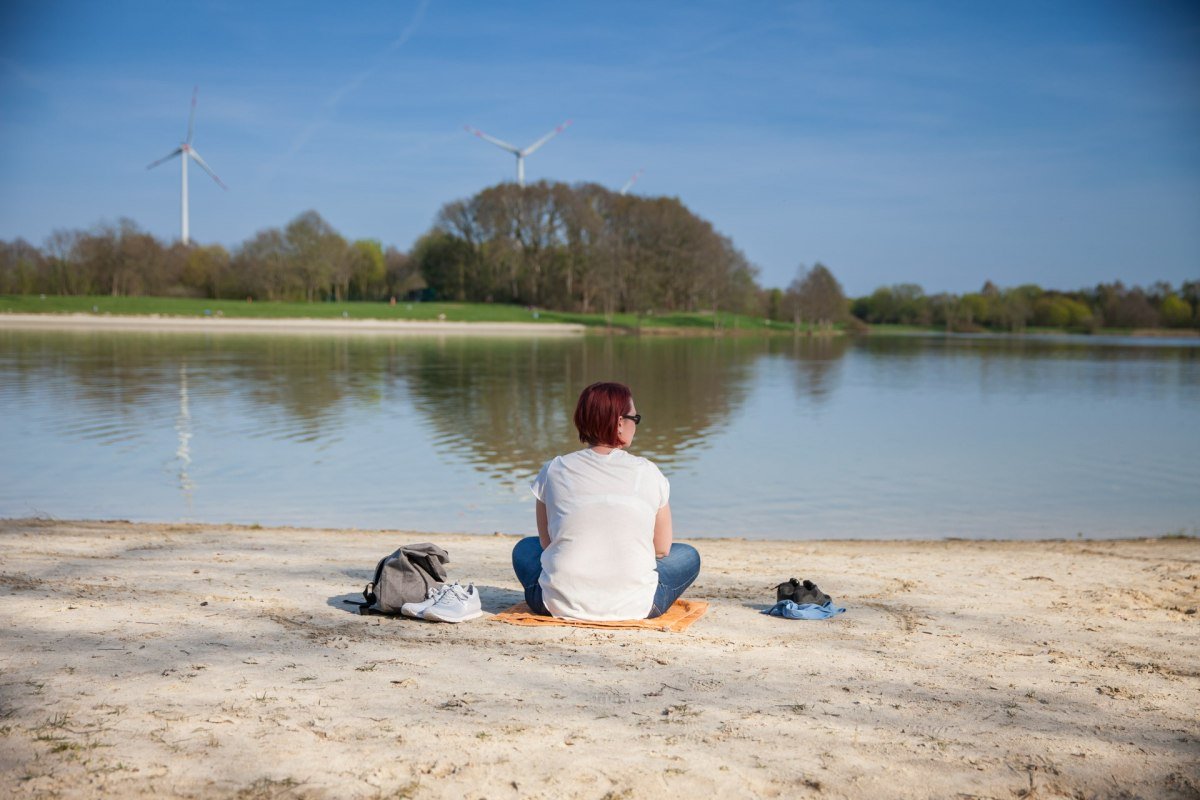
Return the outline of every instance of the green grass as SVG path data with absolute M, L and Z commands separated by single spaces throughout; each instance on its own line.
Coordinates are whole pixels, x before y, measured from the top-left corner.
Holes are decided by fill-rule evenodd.
M 870 331 L 872 334 L 889 335 L 902 335 L 936 333 L 944 332 L 944 328 L 930 327 L 912 325 L 892 324 L 870 324 Z
M 701 333 L 716 330 L 727 332 L 792 332 L 792 325 L 744 315 L 721 312 L 714 317 L 710 312 L 647 314 L 639 318 L 633 314 L 604 315 L 540 310 L 535 313 L 523 306 L 503 304 L 421 302 L 389 304 L 382 302 L 279 302 L 152 297 L 71 296 L 0 295 L 0 313 L 92 313 L 122 315 L 160 315 L 186 317 L 217 315 L 227 318 L 257 318 L 364 319 L 428 321 L 442 318 L 456 322 L 556 322 L 581 324 L 591 328 L 613 328 L 630 331 L 694 332 Z
M 1058 328 L 1038 326 L 1029 326 L 1016 334 L 1006 330 L 980 329 L 980 333 L 1017 336 L 1026 335 L 1074 335 L 1085 336 L 1092 335 L 1115 336 L 1146 335 L 1145 331 L 1128 328 L 1100 328 L 1093 331 L 1077 328 Z M 926 326 L 891 324 L 870 324 L 870 335 L 890 335 L 939 334 L 947 332 L 942 326 Z M 1188 329 L 1153 329 L 1164 336 L 1192 337 L 1197 335 L 1195 331 Z

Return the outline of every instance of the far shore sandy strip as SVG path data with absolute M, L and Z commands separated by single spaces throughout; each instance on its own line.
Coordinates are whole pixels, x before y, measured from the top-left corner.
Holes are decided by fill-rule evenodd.
M 622 328 L 593 328 L 577 323 L 485 322 L 335 318 L 258 318 L 177 316 L 164 314 L 129 315 L 78 312 L 68 313 L 21 313 L 0 311 L 0 328 L 17 330 L 94 331 L 98 330 L 195 333 L 350 335 L 381 336 L 536 336 L 557 337 L 582 335 L 588 332 L 627 333 Z M 785 329 L 720 329 L 685 327 L 647 327 L 640 330 L 641 335 L 665 337 L 752 336 L 791 333 Z M 1138 329 L 1110 335 L 1149 339 L 1200 339 L 1200 331 L 1187 329 Z M 886 328 L 879 331 L 865 331 L 893 337 L 921 337 L 941 333 L 933 330 L 893 330 Z M 981 334 L 993 338 L 1020 338 L 1042 334 Z M 1084 344 L 1090 339 L 1089 335 L 1062 333 Z M 816 336 L 845 336 L 847 331 L 837 330 L 820 333 Z
M 217 333 L 281 333 L 392 335 L 456 335 L 573 336 L 583 334 L 587 326 L 571 323 L 418 321 L 406 320 L 299 318 L 272 319 L 268 318 L 190 317 L 164 315 L 119 315 L 79 313 L 53 314 L 0 313 L 0 328 L 35 330 L 100 330 Z
M 267 529 L 212 525 L 0 520 L 0 786 L 13 798 L 683 798 L 1197 798 L 1200 792 L 1200 542 L 1194 539 L 1103 541 L 856 541 L 778 542 L 694 539 L 705 565 L 689 596 L 710 602 L 709 614 L 685 633 L 514 627 L 489 618 L 522 598 L 509 563 L 515 538 L 394 531 Z M 379 558 L 403 544 L 430 540 L 450 551 L 450 577 L 477 584 L 485 617 L 458 626 L 359 614 L 342 600 L 357 597 Z M 792 576 L 815 579 L 848 613 L 822 622 L 788 621 L 759 613 L 774 601 L 773 585 Z

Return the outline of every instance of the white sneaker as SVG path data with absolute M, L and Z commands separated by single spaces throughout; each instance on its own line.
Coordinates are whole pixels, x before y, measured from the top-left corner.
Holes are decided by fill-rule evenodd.
M 456 582 L 446 586 L 443 591 L 423 613 L 422 618 L 426 620 L 455 623 L 471 620 L 483 615 L 479 595 L 473 584 L 464 587 Z
M 406 603 L 401 606 L 401 614 L 404 616 L 418 619 L 422 619 L 425 611 L 434 604 L 441 595 L 446 591 L 448 584 L 444 584 L 440 586 L 429 588 L 426 600 L 419 602 L 414 602 Z

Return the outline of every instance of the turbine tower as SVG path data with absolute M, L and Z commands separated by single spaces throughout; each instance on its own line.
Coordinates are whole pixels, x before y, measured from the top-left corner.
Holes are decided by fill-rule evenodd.
M 619 191 L 619 195 L 625 196 L 629 192 L 643 173 L 644 169 L 639 168 L 628 180 Z
M 216 183 L 224 189 L 228 188 L 219 178 L 201 157 L 192 145 L 194 129 L 194 121 L 198 90 L 195 86 L 192 99 L 186 139 L 180 146 L 167 155 L 148 165 L 146 169 L 151 169 L 177 156 L 181 157 L 181 243 L 187 245 L 189 241 L 188 180 L 188 159 L 193 160 L 206 172 L 211 176 Z
M 468 126 L 464 126 L 468 132 L 505 150 L 515 155 L 517 162 L 517 182 L 519 186 L 524 187 L 524 159 L 533 153 L 551 139 L 563 131 L 572 124 L 572 120 L 568 120 L 563 123 L 524 149 L 518 148 L 508 143 L 488 135 L 480 130 Z

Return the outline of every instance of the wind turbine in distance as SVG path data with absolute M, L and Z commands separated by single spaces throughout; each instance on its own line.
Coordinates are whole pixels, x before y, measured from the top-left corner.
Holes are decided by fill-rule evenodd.
M 194 124 L 198 87 L 194 87 L 186 139 L 180 146 L 167 155 L 148 165 L 146 169 L 151 169 L 177 156 L 181 157 L 181 243 L 187 245 L 189 241 L 188 180 L 188 159 L 193 160 L 206 172 L 211 176 L 216 183 L 224 189 L 228 188 L 219 178 L 201 157 L 192 145 L 194 130 Z
M 479 130 L 468 126 L 464 126 L 468 132 L 505 150 L 515 155 L 517 160 L 517 182 L 519 186 L 524 187 L 524 159 L 533 153 L 551 139 L 563 131 L 572 124 L 572 120 L 568 120 L 563 123 L 532 144 L 522 150 L 508 143 L 490 136 Z
M 645 170 L 640 168 L 634 173 L 619 191 L 619 195 L 625 196 L 629 192 Z

